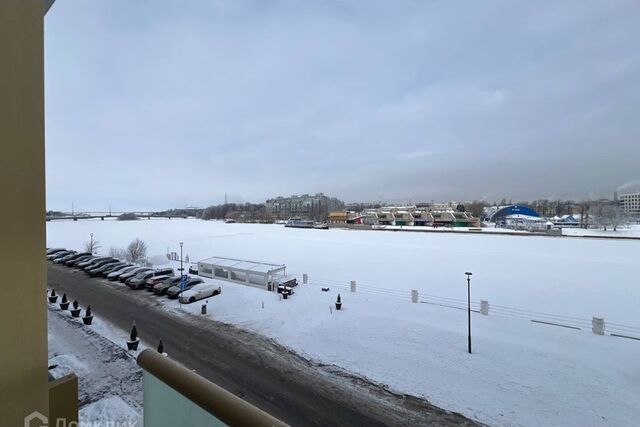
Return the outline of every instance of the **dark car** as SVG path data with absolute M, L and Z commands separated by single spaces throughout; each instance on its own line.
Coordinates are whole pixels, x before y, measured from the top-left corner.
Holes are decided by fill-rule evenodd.
M 179 283 L 167 289 L 166 293 L 170 299 L 177 299 L 182 292 L 190 289 L 197 284 L 204 283 L 204 280 L 200 278 L 190 278 L 185 285 L 181 288 Z
M 168 279 L 172 279 L 175 277 L 167 275 L 162 275 L 160 276 L 155 276 L 150 278 L 145 281 L 144 287 L 149 291 L 153 291 L 153 287 L 157 284 L 158 284 Z
M 68 259 L 76 255 L 76 253 L 75 251 L 71 251 L 68 253 L 64 254 L 61 256 L 59 256 L 51 258 L 52 259 L 54 263 L 62 263 Z
M 148 279 L 145 285 L 147 290 L 152 292 L 154 291 L 156 286 L 162 286 L 166 285 L 165 290 L 169 287 L 175 285 L 175 284 L 180 282 L 181 277 L 169 277 L 157 282 L 153 282 L 152 279 Z
M 47 259 L 50 260 L 54 260 L 58 258 L 60 258 L 67 255 L 75 253 L 76 252 L 68 250 L 64 250 L 62 251 L 58 251 L 51 254 L 47 255 Z
M 172 268 L 165 268 L 144 272 L 139 274 L 129 279 L 125 283 L 133 289 L 140 289 L 144 288 L 147 280 L 153 277 L 160 276 L 173 276 L 175 273 Z
M 121 275 L 118 279 L 120 282 L 124 283 L 129 279 L 143 272 L 147 271 L 151 271 L 153 269 L 146 267 L 137 267 L 139 268 L 134 269 L 127 273 Z
M 46 255 L 50 255 L 55 253 L 58 252 L 64 251 L 67 249 L 63 248 L 50 248 L 46 250 Z
M 111 265 L 102 273 L 102 277 L 104 278 L 108 278 L 108 277 L 111 273 L 115 273 L 121 271 L 126 268 L 131 267 L 132 267 L 132 264 L 124 262 L 122 262 L 122 263 Z
M 97 262 L 101 260 L 108 259 L 108 257 L 100 256 L 93 256 L 87 260 L 82 262 L 77 263 L 75 266 L 77 268 L 83 269 L 83 268 L 88 266 L 89 265 Z
M 62 252 L 58 253 L 61 255 L 55 254 L 51 260 L 55 263 L 60 263 L 61 261 L 62 260 L 68 257 L 74 256 L 77 252 L 73 250 L 72 250 L 67 253 Z
M 111 258 L 107 257 L 105 258 L 96 260 L 81 268 L 87 272 L 90 270 L 100 267 L 108 263 L 113 263 L 118 262 L 118 260 Z
M 198 275 L 198 270 L 197 265 L 190 265 L 188 271 L 189 275 L 190 274 Z
M 123 268 L 112 272 L 107 274 L 107 279 L 111 281 L 117 281 L 124 274 L 126 274 L 136 269 L 139 269 L 140 267 L 134 265 L 130 265 L 128 266 Z
M 88 271 L 89 275 L 93 277 L 102 276 L 102 274 L 106 271 L 110 269 L 115 268 L 118 266 L 122 266 L 126 263 L 121 262 L 117 260 L 112 261 L 114 262 L 107 262 L 98 267 L 95 268 Z
M 66 261 L 64 264 L 71 267 L 75 266 L 79 263 L 90 260 L 90 259 L 94 259 L 95 257 L 91 255 L 84 255 L 86 256 L 81 256 L 77 258 Z
M 61 258 L 59 258 L 54 261 L 56 263 L 64 264 L 68 261 L 80 258 L 81 257 L 90 255 L 90 253 L 84 252 L 80 253 L 75 253 L 67 255 Z
M 164 295 L 169 288 L 176 285 L 180 283 L 181 279 L 181 277 L 174 277 L 176 278 L 169 279 L 157 284 L 153 287 L 153 292 L 157 295 Z M 190 279 L 190 277 L 187 278 Z

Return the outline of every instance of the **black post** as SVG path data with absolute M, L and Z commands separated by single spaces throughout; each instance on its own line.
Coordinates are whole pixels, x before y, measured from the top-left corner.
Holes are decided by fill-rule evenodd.
M 470 278 L 472 274 L 471 272 L 466 272 L 467 277 L 468 293 L 468 353 L 471 354 L 472 352 L 471 331 L 471 318 L 470 297 Z
M 93 233 L 90 233 L 90 247 L 91 255 L 93 255 Z
M 183 272 L 183 260 L 182 258 L 183 242 L 180 242 L 180 273 L 182 278 Z

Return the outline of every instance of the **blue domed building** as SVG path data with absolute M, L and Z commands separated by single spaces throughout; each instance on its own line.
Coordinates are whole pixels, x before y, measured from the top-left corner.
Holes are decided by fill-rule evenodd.
M 496 227 L 500 227 L 526 230 L 541 229 L 545 227 L 546 220 L 530 207 L 522 205 L 509 205 L 498 209 L 491 217 L 491 222 L 495 223 Z

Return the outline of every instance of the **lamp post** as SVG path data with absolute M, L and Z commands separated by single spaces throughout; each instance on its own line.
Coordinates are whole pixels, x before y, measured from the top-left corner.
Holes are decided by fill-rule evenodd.
M 470 272 L 466 272 L 468 289 L 468 353 L 470 354 L 472 353 L 471 334 L 471 317 L 470 296 L 470 278 L 473 274 Z
M 180 267 L 181 277 L 183 274 L 183 260 L 182 256 L 183 252 L 183 242 L 181 242 L 179 243 L 180 247 Z
M 90 247 L 91 255 L 93 255 L 93 233 L 90 233 Z

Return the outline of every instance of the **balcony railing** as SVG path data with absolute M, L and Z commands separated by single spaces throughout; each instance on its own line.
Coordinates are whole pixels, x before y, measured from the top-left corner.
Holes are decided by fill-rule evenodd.
M 144 425 L 156 427 L 171 426 L 235 426 L 278 427 L 286 424 L 188 369 L 153 350 L 147 348 L 136 359 L 143 370 L 144 409 Z

